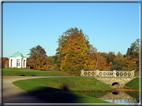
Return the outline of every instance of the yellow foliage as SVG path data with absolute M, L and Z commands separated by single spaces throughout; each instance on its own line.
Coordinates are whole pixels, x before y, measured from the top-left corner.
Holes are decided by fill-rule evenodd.
M 69 36 L 69 41 L 68 41 L 66 46 L 62 53 L 63 55 L 61 63 L 61 65 L 60 69 L 63 71 L 69 72 L 70 74 L 79 75 L 80 75 L 80 70 L 84 69 L 85 65 L 85 62 L 87 58 L 87 53 L 86 53 L 89 49 L 87 47 L 85 40 L 83 39 L 83 35 L 82 35 L 79 33 L 74 33 Z
M 132 56 L 127 55 L 124 60 L 124 64 L 128 69 L 128 71 L 135 70 L 136 70 L 137 66 L 136 61 L 139 59 L 135 58 L 130 57 Z

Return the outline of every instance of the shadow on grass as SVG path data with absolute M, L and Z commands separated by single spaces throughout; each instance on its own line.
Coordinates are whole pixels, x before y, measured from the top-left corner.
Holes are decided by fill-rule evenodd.
M 33 91 L 28 92 L 35 96 L 41 99 L 49 101 L 51 103 L 79 103 L 83 101 L 80 101 L 82 97 L 79 95 L 65 90 L 67 90 L 66 88 L 63 90 L 53 88 L 49 87 L 41 87 Z
M 25 74 L 21 74 L 20 76 L 27 76 Z

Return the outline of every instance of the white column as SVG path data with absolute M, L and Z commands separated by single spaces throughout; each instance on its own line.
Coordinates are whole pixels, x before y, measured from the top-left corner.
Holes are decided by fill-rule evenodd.
M 26 57 L 25 60 L 25 66 L 24 66 L 26 69 Z
M 84 76 L 84 70 L 81 70 L 81 76 Z
M 134 71 L 136 70 L 132 70 L 131 72 L 132 76 L 131 76 L 133 79 L 134 75 Z
M 20 58 L 20 69 L 21 67 L 21 62 L 22 60 Z
M 21 57 L 21 67 L 23 67 L 23 59 Z
M 113 76 L 116 77 L 116 70 L 113 70 Z
M 16 62 L 15 66 L 17 67 L 17 59 L 15 57 L 15 62 Z
M 99 70 L 96 70 L 96 77 L 99 77 Z
M 9 58 L 9 67 L 11 67 L 11 58 Z

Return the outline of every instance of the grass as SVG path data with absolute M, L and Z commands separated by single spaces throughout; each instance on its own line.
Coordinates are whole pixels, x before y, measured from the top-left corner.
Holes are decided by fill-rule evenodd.
M 71 76 L 69 74 L 64 72 L 58 71 L 43 71 L 39 70 L 29 69 L 15 68 L 3 68 L 2 74 L 4 75 L 2 76 Z
M 139 78 L 136 78 L 132 80 L 125 85 L 124 88 L 129 89 L 139 89 Z
M 47 100 L 51 103 L 108 103 L 110 102 L 103 101 L 99 99 L 96 97 L 103 96 L 103 94 L 97 93 L 93 95 L 90 93 L 82 95 L 84 94 L 77 92 L 69 92 L 72 90 L 108 90 L 112 89 L 112 88 L 105 84 L 101 82 L 94 78 L 82 77 L 70 77 L 66 78 L 43 78 L 31 79 L 16 81 L 12 83 L 17 86 L 27 92 L 30 93 L 35 96 L 39 98 Z M 65 90 L 63 86 L 66 86 L 68 89 Z M 105 92 L 104 95 L 106 94 Z
M 134 98 L 139 99 L 139 92 L 135 91 L 132 92 L 128 91 L 126 93 Z
M 129 89 L 139 89 L 139 78 L 136 78 L 132 80 L 125 85 L 124 88 Z M 139 92 L 137 91 L 132 91 L 134 92 L 128 91 L 126 93 L 134 98 L 140 99 L 139 98 Z

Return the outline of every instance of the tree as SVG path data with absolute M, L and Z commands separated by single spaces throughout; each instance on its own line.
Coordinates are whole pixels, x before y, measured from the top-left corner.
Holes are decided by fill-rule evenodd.
M 113 63 L 111 61 L 109 64 L 109 67 L 113 65 Z
M 105 54 L 107 63 L 107 66 L 109 66 L 109 64 L 111 61 L 114 65 L 114 58 L 116 57 L 114 52 L 110 52 L 107 54 Z M 104 56 L 104 53 L 103 54 Z
M 135 70 L 137 69 L 137 63 L 136 63 L 138 59 L 136 58 L 130 57 L 132 56 L 127 55 L 124 60 L 124 62 L 125 68 L 126 66 L 128 71 Z
M 111 70 L 122 70 L 122 67 L 124 67 L 124 58 L 120 51 L 119 51 L 116 56 L 116 58 L 114 58 L 114 65 L 111 66 Z
M 92 45 L 88 53 L 87 54 L 86 67 L 85 71 L 86 70 L 95 70 L 95 69 L 97 65 L 97 56 L 98 58 L 97 53 L 97 49 L 94 47 Z
M 4 64 L 5 69 L 6 68 L 9 67 L 9 60 L 8 58 Z
M 27 55 L 30 55 L 28 60 L 28 64 L 35 69 L 40 70 L 44 70 L 46 66 L 46 64 L 47 60 L 46 62 L 47 58 L 46 60 L 47 56 L 45 50 L 39 45 L 30 49 L 30 53 Z
M 138 39 L 133 43 L 131 44 L 130 48 L 128 48 L 126 55 L 127 57 L 128 55 L 132 58 L 137 58 L 136 65 L 136 71 L 139 71 L 139 52 L 140 42 L 139 44 L 140 40 Z
M 62 53 L 63 57 L 61 63 L 61 67 L 60 67 L 62 71 L 65 71 L 73 75 L 80 75 L 80 72 L 81 70 L 86 68 L 87 52 L 89 49 L 87 47 L 85 40 L 83 39 L 83 35 L 79 33 L 75 32 L 77 33 L 73 33 L 69 36 L 69 40 L 65 48 Z
M 53 66 L 52 63 L 53 59 L 50 55 L 49 58 L 48 56 L 46 62 L 46 66 L 45 70 L 53 70 Z
M 117 62 L 122 61 L 123 62 L 124 61 L 124 57 L 123 56 L 120 52 L 120 50 L 117 54 L 115 59 L 114 60 L 115 65 Z
M 138 39 L 133 43 L 132 43 L 130 48 L 128 48 L 126 55 L 126 56 L 129 55 L 133 57 L 134 58 L 139 58 L 139 39 Z
M 4 63 L 6 63 L 7 60 L 8 62 L 8 58 L 6 57 L 2 57 L 2 68 L 6 68 L 4 67 L 8 65 Z
M 98 59 L 98 63 L 96 69 L 103 70 L 107 69 L 106 68 L 107 62 L 106 63 L 106 58 L 102 56 L 103 55 L 99 52 L 97 53 Z
M 56 65 L 58 64 L 54 64 L 53 69 L 53 71 L 56 71 L 58 66 Z
M 56 50 L 57 54 L 56 52 L 57 58 L 56 63 L 58 67 L 57 66 L 57 70 L 60 70 L 61 61 L 64 56 L 62 52 L 63 52 L 63 51 L 66 47 L 69 40 L 69 36 L 72 34 L 79 33 L 83 35 L 83 39 L 84 39 L 86 44 L 89 49 L 91 46 L 89 43 L 89 39 L 88 35 L 84 35 L 83 31 L 82 30 L 82 29 L 79 30 L 76 26 L 75 28 L 71 28 L 67 30 L 62 34 L 64 35 L 61 35 L 57 42 L 58 42 L 58 48 Z

